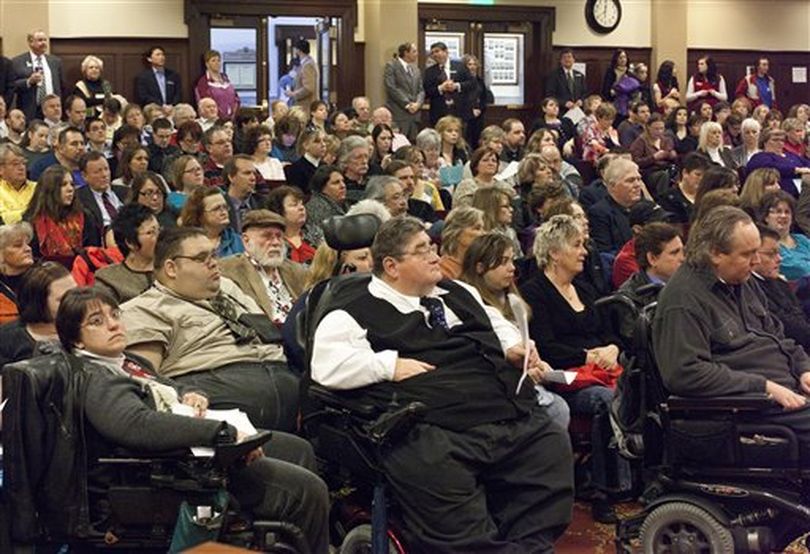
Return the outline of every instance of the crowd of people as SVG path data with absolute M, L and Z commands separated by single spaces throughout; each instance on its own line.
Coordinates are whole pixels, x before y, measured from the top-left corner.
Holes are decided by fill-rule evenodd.
M 799 408 L 810 389 L 805 351 L 810 338 L 810 105 L 780 106 L 767 57 L 733 89 L 705 55 L 682 89 L 674 63 L 665 60 L 656 73 L 617 49 L 599 91 L 588 91 L 571 49 L 562 49 L 558 67 L 549 73 L 536 122 L 489 122 L 487 108 L 494 99 L 475 56 L 452 61 L 443 42 L 430 45 L 431 65 L 420 71 L 416 44 L 404 43 L 384 69 L 386 104 L 374 107 L 362 96 L 342 110 L 318 99 L 317 70 L 304 39 L 294 45 L 299 68 L 287 94 L 264 115 L 243 107 L 216 51 L 205 53 L 205 71 L 194 87 L 196 108 L 182 99 L 182 76 L 166 67 L 163 47 L 150 48 L 132 100 L 118 95 L 95 55 L 83 59 L 81 80 L 66 88 L 60 59 L 47 53 L 46 33 L 34 30 L 28 37 L 29 51 L 6 63 L 9 75 L 0 99 L 0 365 L 33 357 L 38 341 L 55 340 L 100 371 L 103 379 L 91 389 L 87 420 L 106 441 L 149 449 L 213 442 L 219 428 L 181 424 L 165 407 L 177 402 L 244 410 L 256 426 L 292 434 L 298 430 L 299 382 L 307 368 L 290 326 L 313 285 L 347 271 L 372 274 L 360 297 L 340 298 L 316 331 L 311 371 L 314 381 L 336 390 L 359 389 L 373 403 L 417 399 L 429 405 L 424 426 L 383 460 L 407 524 L 421 543 L 440 552 L 509 548 L 548 551 L 571 520 L 574 465 L 565 429 L 573 416 L 592 420 L 589 478 L 576 492 L 591 501 L 596 521 L 616 522 L 613 503 L 636 492 L 631 465 L 619 455 L 607 416 L 623 363 L 621 338 L 595 307 L 598 299 L 619 290 L 643 306 L 650 283 L 665 285 L 656 325 L 656 348 L 665 381 L 674 392 L 702 395 L 767 390 L 784 407 Z M 287 516 L 304 528 L 313 552 L 327 552 L 326 495 L 307 446 L 291 438 L 287 453 L 270 452 L 241 485 L 270 487 L 280 466 L 290 474 L 287 492 L 298 500 L 285 507 L 258 502 L 258 512 Z M 336 252 L 324 241 L 323 225 L 330 217 L 372 213 L 382 225 L 371 248 Z M 131 408 L 127 423 L 109 421 L 117 398 Z M 572 383 L 550 382 L 551 368 L 577 372 Z M 737 340 L 752 324 L 763 328 L 754 346 Z M 149 400 L 131 398 L 132 382 L 149 382 Z M 810 435 L 806 413 L 781 418 Z M 137 433 L 146 420 L 163 430 L 154 440 Z M 758 352 L 771 356 L 767 372 L 751 365 Z M 527 314 L 531 343 L 521 341 L 522 314 Z M 517 387 L 526 355 L 531 383 Z

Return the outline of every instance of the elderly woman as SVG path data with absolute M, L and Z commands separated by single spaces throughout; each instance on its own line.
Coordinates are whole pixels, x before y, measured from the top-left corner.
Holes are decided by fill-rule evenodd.
M 63 348 L 77 358 L 83 369 L 85 391 L 84 416 L 89 426 L 87 437 L 90 452 L 102 457 L 121 447 L 142 452 L 163 452 L 192 447 L 238 442 L 245 438 L 245 433 L 223 422 L 203 418 L 209 400 L 199 393 L 185 389 L 166 379 L 153 376 L 141 365 L 140 360 L 126 353 L 126 331 L 117 302 L 104 293 L 93 289 L 77 289 L 65 295 L 56 317 L 56 328 Z M 272 444 L 265 447 L 267 458 L 259 451 L 250 452 L 242 462 L 229 468 L 228 489 L 237 499 L 242 508 L 250 510 L 256 518 L 290 521 L 300 528 L 312 552 L 322 554 L 328 553 L 328 494 L 324 483 L 307 468 L 314 469 L 314 456 L 309 445 L 297 437 L 274 431 Z M 188 406 L 187 416 L 171 413 L 181 405 Z M 96 457 L 88 459 L 90 476 L 95 474 Z
M 342 174 L 336 166 L 324 165 L 317 169 L 310 181 L 310 190 L 312 195 L 306 205 L 306 209 L 309 221 L 320 228 L 324 220 L 334 216 L 345 215 L 346 211 L 345 199 L 346 195 L 346 188 Z
M 93 115 L 98 115 L 102 112 L 104 101 L 112 96 L 113 92 L 111 83 L 102 78 L 103 66 L 103 61 L 99 58 L 92 55 L 88 55 L 83 60 L 80 67 L 81 69 L 82 79 L 76 82 L 72 94 L 78 96 L 84 100 L 88 111 L 88 116 Z
M 736 167 L 745 168 L 753 155 L 759 152 L 759 141 L 761 126 L 758 121 L 752 118 L 745 118 L 741 124 L 741 144 L 730 151 Z
M 480 188 L 496 187 L 511 188 L 510 186 L 495 178 L 499 167 L 499 161 L 497 153 L 493 150 L 486 147 L 480 147 L 472 155 L 470 161 L 470 167 L 473 175 L 473 179 L 466 179 L 461 181 L 454 190 L 452 203 L 454 207 L 467 206 L 471 204 L 473 195 Z
M 295 262 L 309 264 L 314 256 L 316 249 L 323 240 L 323 233 L 319 225 L 308 224 L 307 210 L 304 202 L 305 197 L 302 191 L 294 187 L 284 185 L 271 191 L 266 201 L 265 208 L 270 210 L 285 218 L 285 229 L 284 234 L 288 258 Z
M 18 223 L 0 226 L 0 324 L 15 320 L 18 315 L 18 298 L 17 294 L 24 272 L 33 265 L 34 261 L 30 243 L 33 237 L 33 230 L 28 222 L 18 222 Z
M 171 163 L 170 170 L 170 180 L 174 189 L 169 194 L 167 198 L 167 205 L 178 212 L 183 208 L 189 195 L 195 190 L 204 185 L 204 171 L 201 164 L 195 156 L 187 155 L 182 155 Z
M 594 483 L 603 495 L 593 500 L 592 509 L 594 520 L 604 523 L 615 523 L 617 519 L 608 495 L 611 490 L 626 491 L 631 487 L 630 466 L 611 445 L 613 435 L 608 416 L 615 386 L 622 369 L 618 362 L 619 350 L 615 339 L 594 306 L 595 299 L 586 288 L 578 286 L 574 279 L 583 269 L 587 252 L 582 227 L 570 216 L 558 215 L 552 217 L 538 229 L 534 252 L 540 271 L 519 289 L 534 313 L 530 325 L 530 334 L 548 363 L 553 367 L 577 372 L 577 378 L 569 385 L 557 385 L 558 390 L 568 403 L 573 414 L 582 414 L 590 418 L 598 414 L 603 416 L 591 428 L 592 452 L 591 466 Z
M 797 199 L 800 190 L 797 185 L 804 175 L 810 174 L 810 160 L 784 151 L 786 133 L 780 129 L 765 128 L 761 133 L 760 144 L 762 151 L 752 156 L 745 169 L 749 172 L 762 167 L 770 167 L 778 170 L 780 174 L 780 187 Z
M 32 358 L 36 342 L 53 340 L 57 337 L 54 324 L 56 313 L 62 297 L 67 291 L 77 287 L 74 279 L 65 267 L 54 262 L 47 262 L 33 266 L 24 273 L 17 289 L 17 296 L 20 309 L 19 318 L 0 327 L 0 370 L 5 364 Z
M 331 134 L 342 140 L 349 136 L 352 129 L 352 124 L 350 119 L 345 111 L 335 111 L 329 118 L 327 127 Z
M 515 259 L 523 257 L 521 245 L 516 232 L 512 225 L 514 208 L 513 203 L 513 193 L 503 188 L 479 188 L 473 196 L 471 207 L 480 209 L 483 213 L 484 223 L 484 228 L 487 233 L 498 233 L 508 238 L 512 244 L 512 252 Z
M 514 253 L 511 241 L 506 237 L 497 233 L 488 233 L 477 238 L 473 241 L 464 257 L 461 280 L 471 285 L 477 289 L 487 309 L 494 309 L 501 313 L 509 323 L 517 327 L 519 323 L 512 306 L 520 304 L 528 314 L 529 308 L 520 296 L 514 283 L 515 276 Z M 535 385 L 539 405 L 544 406 L 550 417 L 562 427 L 567 428 L 570 421 L 569 409 L 565 401 L 558 395 L 551 392 L 544 388 L 541 381 Z M 541 364 L 543 368 L 548 368 L 548 364 Z
M 343 173 L 347 189 L 347 193 L 350 203 L 355 202 L 364 196 L 364 191 L 369 170 L 370 148 L 365 138 L 358 136 L 350 136 L 342 140 L 338 153 L 337 165 Z
M 157 174 L 147 170 L 146 172 L 136 175 L 132 182 L 130 199 L 130 203 L 134 203 L 139 204 L 149 209 L 157 219 L 162 228 L 174 227 L 177 226 L 177 220 L 180 212 L 166 203 L 167 195 L 166 188 L 161 183 L 161 178 Z
M 301 155 L 299 159 L 283 168 L 283 171 L 288 185 L 297 187 L 307 194 L 311 194 L 310 186 L 310 182 L 317 169 L 321 164 L 325 153 L 325 133 L 319 129 L 312 129 L 304 132 L 298 142 L 298 148 Z
M 119 302 L 123 303 L 139 295 L 151 286 L 154 280 L 154 253 L 160 228 L 160 224 L 151 210 L 139 204 L 129 204 L 121 209 L 112 224 L 112 229 L 116 244 L 124 257 L 124 261 L 98 269 L 95 274 L 95 287 L 104 291 Z
M 195 99 L 198 103 L 203 98 L 211 98 L 216 102 L 219 118 L 232 119 L 234 115 L 240 106 L 240 99 L 234 86 L 222 71 L 222 61 L 221 54 L 215 50 L 208 50 L 204 56 L 206 71 L 198 80 L 194 89 Z
M 426 180 L 439 185 L 441 181 L 439 176 L 440 160 L 440 151 L 442 142 L 441 137 L 435 129 L 430 128 L 426 128 L 419 132 L 416 138 L 416 145 L 423 153 L 425 158 L 423 171 L 421 177 Z
M 810 276 L 810 240 L 805 234 L 792 232 L 796 203 L 794 197 L 782 190 L 766 193 L 760 202 L 759 219 L 761 223 L 778 232 L 780 236 L 779 247 L 781 258 L 780 272 L 789 280 L 793 281 Z
M 441 235 L 441 257 L 438 265 L 445 279 L 458 279 L 462 271 L 462 263 L 468 247 L 473 240 L 484 233 L 484 227 L 483 212 L 477 208 L 469 207 L 459 207 L 451 210 L 447 216 Z
M 760 168 L 750 173 L 746 179 L 740 194 L 741 207 L 755 219 L 759 212 L 762 199 L 765 194 L 776 191 L 781 190 L 779 183 L 780 176 L 778 171 L 772 168 Z
M 723 131 L 722 127 L 718 122 L 708 121 L 701 125 L 697 151 L 707 156 L 713 162 L 718 165 L 731 169 L 737 169 L 730 150 L 723 142 Z
M 201 227 L 214 246 L 216 256 L 220 258 L 244 252 L 243 240 L 230 225 L 230 219 L 227 200 L 221 191 L 216 187 L 198 188 L 190 194 L 182 210 L 180 218 L 181 225 L 185 227 Z
M 614 119 L 616 118 L 616 110 L 611 103 L 602 103 L 595 111 L 595 122 L 586 128 L 582 136 L 583 150 L 583 160 L 595 164 L 599 157 L 613 148 L 618 147 L 620 144 L 618 133 L 613 126 Z

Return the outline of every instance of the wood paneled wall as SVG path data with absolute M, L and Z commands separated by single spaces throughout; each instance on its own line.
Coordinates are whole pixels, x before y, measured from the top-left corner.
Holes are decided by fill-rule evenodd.
M 610 64 L 615 49 L 607 47 L 572 47 L 577 63 L 586 63 L 586 87 L 589 94 L 600 94 L 604 77 Z M 650 78 L 653 80 L 658 68 L 651 68 L 652 48 L 624 48 L 630 63 L 644 62 L 650 70 Z M 546 75 L 558 67 L 560 51 L 566 46 L 563 45 L 555 45 L 553 55 L 553 65 L 546 70 Z
M 731 100 L 737 84 L 746 74 L 746 66 L 755 66 L 760 56 L 768 57 L 770 68 L 770 75 L 776 80 L 777 98 L 777 107 L 786 115 L 791 105 L 799 103 L 810 103 L 810 83 L 792 83 L 792 68 L 796 66 L 810 69 L 810 52 L 780 51 L 766 52 L 750 50 L 727 50 L 711 49 L 707 50 L 689 49 L 687 55 L 689 68 L 687 74 L 692 75 L 696 70 L 698 58 L 708 54 L 713 58 L 717 65 L 719 73 L 724 76 Z M 687 78 L 682 77 L 685 89 Z
M 161 45 L 166 51 L 166 66 L 178 72 L 181 77 L 184 101 L 194 104 L 192 91 L 199 74 L 197 70 L 199 64 L 192 64 L 189 55 L 188 39 L 132 38 L 53 38 L 50 46 L 51 52 L 62 59 L 65 75 L 66 93 L 72 91 L 76 82 L 81 79 L 81 63 L 87 54 L 92 54 L 100 58 L 104 64 L 103 76 L 112 83 L 114 92 L 121 95 L 134 102 L 135 76 L 145 69 L 145 54 L 152 45 Z

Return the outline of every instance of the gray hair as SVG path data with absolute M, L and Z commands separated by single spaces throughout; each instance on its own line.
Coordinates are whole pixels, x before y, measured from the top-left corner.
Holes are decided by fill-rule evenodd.
M 620 181 L 628 173 L 632 171 L 637 171 L 638 167 L 636 163 L 623 157 L 617 157 L 610 161 L 604 171 L 604 176 L 603 176 L 606 186 L 610 186 Z
M 483 229 L 484 219 L 484 215 L 482 210 L 476 208 L 464 206 L 460 206 L 451 210 L 445 220 L 445 224 L 441 232 L 442 246 L 442 254 L 453 256 L 457 253 L 460 245 L 458 240 L 465 229 L 479 224 Z
M 439 149 L 441 145 L 441 137 L 435 129 L 430 128 L 426 128 L 419 132 L 416 138 L 416 145 L 420 150 Z
M 691 266 L 706 268 L 711 268 L 711 252 L 731 253 L 738 224 L 747 225 L 753 223 L 751 217 L 741 209 L 731 206 L 718 206 L 710 211 L 695 223 L 690 230 L 686 251 L 686 260 Z
M 744 132 L 750 129 L 756 129 L 757 133 L 761 131 L 761 124 L 755 119 L 750 117 L 743 120 L 741 124 L 741 131 Z
M 549 266 L 552 252 L 558 252 L 569 246 L 571 242 L 582 236 L 583 232 L 581 227 L 572 216 L 566 215 L 555 215 L 541 225 L 537 230 L 533 247 L 533 254 L 536 260 L 538 267 L 542 270 Z
M 363 199 L 354 204 L 345 215 L 370 214 L 375 216 L 383 223 L 387 222 L 392 216 L 385 206 L 380 201 L 369 199 Z
M 377 201 L 383 203 L 385 199 L 385 191 L 387 186 L 392 183 L 400 184 L 399 178 L 388 175 L 377 175 L 370 178 L 365 188 L 365 198 Z
M 352 135 L 353 136 L 348 136 L 341 141 L 337 154 L 337 165 L 341 170 L 345 169 L 352 152 L 357 148 L 364 147 L 370 150 L 370 145 L 366 139 L 360 136 Z
M 196 117 L 197 113 L 193 106 L 187 103 L 180 103 L 175 105 L 172 111 L 172 119 L 176 118 L 180 113 L 184 111 L 192 117 Z
M 80 68 L 82 75 L 86 75 L 87 69 L 92 62 L 98 65 L 100 70 L 103 71 L 103 61 L 99 58 L 93 55 L 88 55 L 82 60 Z
M 404 254 L 404 249 L 414 236 L 424 231 L 424 225 L 419 219 L 409 216 L 391 218 L 380 227 L 371 246 L 371 250 L 373 261 L 373 273 L 378 277 L 384 275 L 384 259 L 389 257 L 398 258 Z
M 22 221 L 12 224 L 0 225 L 0 268 L 4 267 L 4 262 L 3 251 L 16 239 L 21 235 L 27 237 L 27 242 L 30 242 L 33 238 L 33 227 L 27 222 Z
M 12 143 L 2 143 L 0 146 L 0 165 L 5 164 L 10 154 L 20 157 L 24 158 L 25 156 L 23 150 L 18 146 Z

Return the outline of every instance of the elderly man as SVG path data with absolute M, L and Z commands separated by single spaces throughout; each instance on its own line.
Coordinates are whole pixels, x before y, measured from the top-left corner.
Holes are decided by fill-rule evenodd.
M 24 136 L 26 128 L 26 119 L 24 113 L 18 109 L 12 109 L 7 111 L 5 118 L 6 136 L 1 142 L 8 142 L 13 144 L 20 145 Z
M 633 162 L 620 157 L 610 162 L 604 173 L 604 178 L 607 190 L 607 196 L 593 205 L 588 212 L 590 228 L 590 235 L 593 239 L 599 252 L 615 255 L 632 236 L 632 230 L 629 218 L 630 208 L 642 198 L 642 180 L 637 165 Z
M 364 138 L 357 136 L 349 136 L 341 141 L 337 155 L 337 165 L 343 174 L 347 190 L 347 201 L 352 204 L 362 198 L 366 182 L 366 178 L 369 168 L 370 148 L 369 144 Z
M 419 128 L 421 110 L 425 97 L 421 75 L 417 66 L 418 58 L 418 47 L 413 43 L 403 43 L 398 48 L 398 56 L 386 64 L 383 77 L 387 100 L 386 105 L 390 111 L 400 131 L 405 134 L 410 141 L 414 141 Z
M 197 121 L 201 126 L 204 132 L 215 125 L 218 119 L 218 107 L 215 101 L 211 97 L 200 98 L 198 105 L 198 112 L 199 116 Z
M 246 412 L 255 426 L 266 429 L 294 430 L 298 411 L 298 381 L 287 369 L 281 345 L 265 342 L 272 339 L 266 326 L 272 326 L 255 302 L 230 280 L 222 277 L 215 256 L 216 248 L 199 228 L 170 228 L 161 232 L 155 251 L 156 285 L 123 305 L 123 318 L 128 330 L 128 349 L 148 360 L 159 375 L 175 379 L 182 384 L 198 388 L 207 394 L 212 408 L 238 408 Z
M 244 219 L 242 227 L 242 238 L 245 249 L 245 253 L 223 259 L 220 263 L 222 274 L 235 282 L 244 293 L 251 297 L 273 323 L 278 326 L 283 325 L 296 299 L 302 294 L 308 271 L 306 266 L 287 260 L 284 236 L 285 222 L 284 218 L 272 211 L 262 209 L 248 212 Z
M 204 172 L 204 182 L 206 186 L 215 186 L 224 187 L 224 180 L 223 169 L 233 156 L 233 144 L 230 139 L 227 132 L 223 127 L 215 126 L 206 131 L 203 136 L 203 141 L 208 157 L 203 168 Z
M 26 178 L 26 159 L 22 150 L 14 144 L 0 144 L 0 218 L 4 224 L 13 224 L 19 222 L 28 206 L 35 191 L 36 183 Z
M 226 163 L 222 173 L 225 178 L 224 186 L 227 192 L 226 197 L 229 209 L 231 227 L 238 233 L 242 231 L 243 220 L 248 211 L 258 208 L 259 201 L 254 195 L 257 183 L 255 166 L 251 157 L 244 154 L 237 154 Z
M 197 116 L 197 115 L 194 109 L 190 104 L 184 103 L 179 103 L 172 108 L 171 115 L 171 120 L 173 121 L 175 129 L 179 129 L 183 124 L 189 121 L 193 121 Z
M 722 206 L 710 211 L 689 233 L 686 261 L 667 284 L 659 298 L 652 330 L 654 350 L 664 384 L 673 394 L 692 397 L 706 397 L 757 392 L 769 394 L 776 403 L 773 410 L 761 416 L 760 421 L 785 425 L 792 428 L 805 449 L 810 445 L 810 416 L 805 395 L 810 394 L 810 358 L 793 340 L 785 338 L 781 325 L 769 311 L 766 297 L 750 277 L 758 260 L 761 243 L 759 231 L 749 216 L 737 207 Z
M 33 180 L 37 181 L 44 170 L 53 165 L 61 165 L 72 173 L 74 184 L 77 188 L 86 185 L 79 169 L 79 162 L 85 151 L 84 137 L 81 130 L 68 126 L 59 132 L 55 150 L 39 160 L 29 168 L 29 177 Z
M 518 388 L 524 351 L 519 334 L 496 310 L 486 310 L 476 290 L 456 281 L 443 281 L 436 254 L 421 222 L 408 216 L 391 219 L 380 228 L 373 245 L 374 273 L 370 280 L 359 280 L 337 293 L 332 309 L 322 320 L 315 331 L 312 365 L 312 378 L 329 389 L 352 390 L 354 396 L 381 407 L 421 400 L 427 407 L 423 422 L 384 453 L 381 463 L 401 507 L 406 523 L 424 552 L 553 552 L 553 543 L 570 521 L 572 502 L 572 466 L 569 442 L 564 430 L 553 423 L 544 409 L 533 404 L 531 385 Z M 532 349 L 529 375 L 537 380 L 545 367 Z
M 366 96 L 353 97 L 351 104 L 357 115 L 355 122 L 355 127 L 357 131 L 363 135 L 368 135 L 372 132 L 371 111 L 370 101 Z
M 23 111 L 27 120 L 31 120 L 42 115 L 41 106 L 45 98 L 49 95 L 61 96 L 63 76 L 62 63 L 59 58 L 46 53 L 48 46 L 48 38 L 43 30 L 36 30 L 28 34 L 27 39 L 29 51 L 13 58 L 11 62 L 13 78 L 12 87 L 16 98 L 15 103 L 16 107 Z
M 366 198 L 378 201 L 385 206 L 393 218 L 407 213 L 408 207 L 408 196 L 402 184 L 396 176 L 383 175 L 371 177 L 366 188 Z

